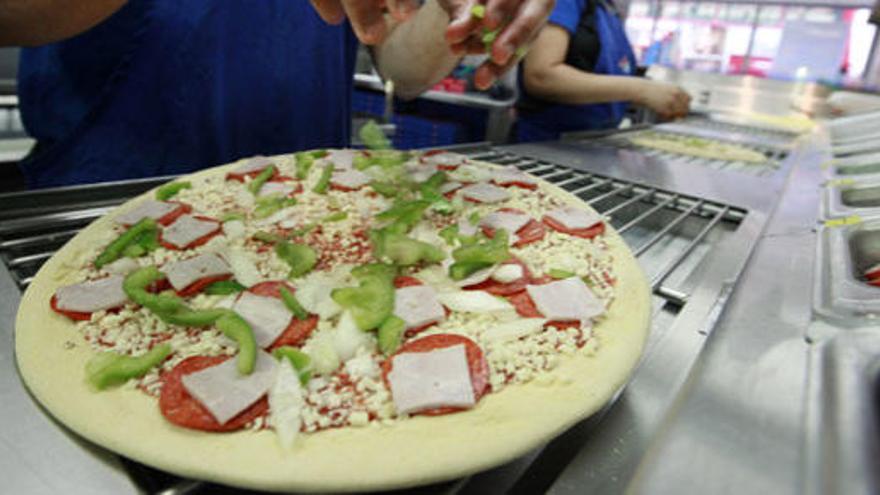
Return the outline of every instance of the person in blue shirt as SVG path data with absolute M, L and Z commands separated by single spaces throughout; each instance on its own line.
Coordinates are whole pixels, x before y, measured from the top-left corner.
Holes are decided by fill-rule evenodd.
M 564 132 L 613 128 L 620 124 L 630 103 L 646 106 L 663 118 L 683 117 L 688 113 L 690 96 L 678 86 L 634 76 L 636 60 L 614 5 L 607 0 L 558 0 L 546 26 L 542 28 L 521 66 L 520 77 L 521 96 L 518 105 L 517 137 L 520 142 L 558 139 Z
M 472 50 L 484 27 L 495 28 L 508 21 L 492 48 L 491 58 L 480 69 L 476 82 L 484 88 L 516 62 L 515 51 L 533 38 L 552 8 L 553 0 L 490 0 L 484 20 L 474 19 L 470 11 L 476 0 L 310 0 L 81 0 L 0 0 L 0 45 L 29 45 L 21 53 L 18 78 L 19 103 L 24 125 L 38 143 L 20 166 L 30 188 L 184 173 L 254 155 L 282 153 L 311 148 L 344 146 L 349 142 L 353 75 L 358 39 L 371 47 L 379 73 L 395 82 L 398 95 L 411 98 L 433 85 L 456 65 L 461 55 Z

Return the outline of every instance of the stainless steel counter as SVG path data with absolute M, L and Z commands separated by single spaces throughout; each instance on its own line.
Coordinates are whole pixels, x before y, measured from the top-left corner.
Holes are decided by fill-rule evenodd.
M 499 468 L 445 484 L 417 489 L 409 493 L 719 493 L 802 493 L 806 487 L 832 486 L 828 476 L 818 479 L 811 475 L 812 462 L 823 459 L 809 415 L 816 399 L 818 356 L 839 331 L 830 327 L 822 340 L 806 340 L 812 324 L 811 299 L 821 164 L 826 153 L 803 140 L 785 155 L 771 174 L 756 175 L 739 170 L 708 167 L 701 162 L 649 156 L 638 151 L 577 139 L 572 141 L 491 148 L 479 145 L 461 150 L 473 156 L 514 165 L 567 188 L 607 215 L 637 254 L 654 288 L 653 329 L 643 359 L 632 380 L 613 404 L 525 457 Z M 21 235 L 3 227 L 28 221 L 0 215 L 0 257 L 17 272 L 0 271 L 0 320 L 6 324 L 0 351 L 0 418 L 5 426 L 0 435 L 0 475 L 26 492 L 121 492 L 134 490 L 113 457 L 85 447 L 42 414 L 26 396 L 13 370 L 11 329 L 19 287 L 27 285 L 30 266 L 15 257 L 39 256 L 40 232 Z M 159 488 L 176 487 L 177 492 L 209 493 L 220 488 L 176 479 Z M 99 208 L 122 200 L 105 189 Z M 17 197 L 24 210 L 35 201 L 27 196 Z M 11 246 L 29 245 L 37 251 L 10 251 Z M 146 492 L 161 492 L 140 480 L 138 486 Z M 86 189 L 81 196 L 67 196 L 67 202 L 90 197 Z M 55 215 L 50 205 L 41 215 Z

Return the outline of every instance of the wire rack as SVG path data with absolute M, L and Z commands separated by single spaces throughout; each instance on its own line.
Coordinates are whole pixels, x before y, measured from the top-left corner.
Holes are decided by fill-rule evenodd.
M 700 282 L 692 277 L 696 267 L 710 256 L 712 248 L 735 232 L 748 213 L 745 209 L 640 183 L 606 177 L 484 146 L 460 150 L 472 158 L 514 166 L 569 191 L 603 214 L 628 244 L 645 270 L 655 295 L 654 325 L 668 325 L 688 302 L 691 291 Z M 169 179 L 163 178 L 40 192 L 0 196 L 0 257 L 21 290 L 26 288 L 41 265 L 82 228 L 117 205 Z M 502 493 L 541 493 L 548 490 L 588 444 L 590 433 L 602 417 L 598 413 L 536 451 L 503 466 L 461 480 L 409 490 L 403 493 L 438 494 Z M 181 479 L 122 458 L 125 470 L 142 492 L 160 494 L 240 493 L 233 489 L 204 482 Z

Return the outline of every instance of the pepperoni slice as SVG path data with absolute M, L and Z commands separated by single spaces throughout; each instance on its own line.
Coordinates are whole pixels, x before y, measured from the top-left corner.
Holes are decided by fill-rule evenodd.
M 394 281 L 395 288 L 401 288 L 413 286 L 419 286 L 423 285 L 422 281 L 416 278 L 408 276 L 397 276 Z
M 329 186 L 331 190 L 335 190 L 345 192 L 351 192 L 356 191 L 361 189 L 366 186 L 361 186 L 357 188 L 352 188 L 345 186 L 339 185 L 332 182 L 331 182 Z
M 530 190 L 537 190 L 537 183 L 530 183 L 519 181 L 507 181 L 503 182 L 495 180 L 491 181 L 499 186 L 506 187 L 517 187 Z
M 545 215 L 542 220 L 549 227 L 557 231 L 578 237 L 590 239 L 605 233 L 605 226 L 604 222 L 600 222 L 593 226 L 582 229 L 569 229 L 564 225 L 550 217 Z
M 165 248 L 170 250 L 179 251 L 191 249 L 204 245 L 214 237 L 218 235 L 222 232 L 222 224 L 213 218 L 202 216 L 195 216 L 196 219 L 213 222 L 216 224 L 216 229 L 203 236 L 194 240 L 182 248 L 164 241 L 162 237 L 162 233 L 159 234 L 159 243 Z
M 166 226 L 171 224 L 181 216 L 189 213 L 192 211 L 192 207 L 188 204 L 176 202 L 169 202 L 172 203 L 178 204 L 178 207 L 160 218 L 156 221 L 161 225 Z
M 287 346 L 298 346 L 303 344 L 315 329 L 318 323 L 318 317 L 314 314 L 305 320 L 299 320 L 293 315 L 288 326 L 268 348 L 270 352 L 278 347 Z M 288 289 L 291 293 L 295 293 L 295 288 L 283 281 L 267 281 L 255 285 L 247 290 L 257 296 L 281 298 L 280 289 L 282 286 Z
M 514 306 L 518 314 L 525 318 L 543 318 L 544 316 L 537 308 L 526 290 L 521 291 L 507 296 L 508 301 Z M 579 321 L 556 321 L 548 322 L 544 327 L 551 326 L 561 330 L 562 329 L 581 326 Z
M 490 391 L 488 364 L 480 347 L 470 339 L 461 335 L 449 334 L 435 334 L 406 343 L 394 354 L 382 363 L 383 379 L 390 391 L 387 375 L 393 368 L 393 358 L 398 355 L 410 352 L 427 352 L 462 344 L 464 345 L 474 393 L 475 401 L 479 401 L 481 397 Z M 465 408 L 451 407 L 439 407 L 421 411 L 414 414 L 429 415 L 441 415 L 466 410 Z
M 268 413 L 268 401 L 265 396 L 224 424 L 220 424 L 205 407 L 189 394 L 182 382 L 182 377 L 191 373 L 220 364 L 230 358 L 225 356 L 194 356 L 183 361 L 170 371 L 162 375 L 163 384 L 159 400 L 159 406 L 162 414 L 169 422 L 182 427 L 204 431 L 225 432 L 237 430 L 242 428 L 252 421 Z
M 523 291 L 527 285 L 533 282 L 532 275 L 527 266 L 520 260 L 514 257 L 501 264 L 515 264 L 521 266 L 523 270 L 523 277 L 514 281 L 505 283 L 497 281 L 491 278 L 477 284 L 463 287 L 463 290 L 481 290 L 497 296 L 506 296 Z
M 54 294 L 50 300 L 50 306 L 52 310 L 75 321 L 90 321 L 92 313 L 71 311 L 60 309 L 57 305 L 57 298 Z
M 198 280 L 181 290 L 176 292 L 179 296 L 188 297 L 198 294 L 208 286 L 216 282 L 224 281 L 232 278 L 232 274 L 223 274 L 214 276 L 206 277 Z

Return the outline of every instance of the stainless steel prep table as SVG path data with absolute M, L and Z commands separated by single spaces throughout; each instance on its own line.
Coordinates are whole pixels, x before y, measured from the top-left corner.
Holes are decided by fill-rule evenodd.
M 810 299 L 822 152 L 803 141 L 777 163 L 772 173 L 760 175 L 649 156 L 641 152 L 577 138 L 569 141 L 493 148 L 476 144 L 459 150 L 474 157 L 511 164 L 570 190 L 607 215 L 637 254 L 654 288 L 653 330 L 643 359 L 631 382 L 611 406 L 523 458 L 490 471 L 444 484 L 407 491 L 413 493 L 568 493 L 676 492 L 802 493 L 805 484 L 822 483 L 809 477 L 804 445 L 808 444 L 809 379 L 817 350 L 804 338 L 811 323 Z M 0 445 L 0 475 L 28 493 L 67 491 L 97 493 L 136 489 L 122 474 L 121 464 L 134 473 L 140 490 L 151 493 L 210 493 L 221 487 L 173 478 L 81 447 L 41 413 L 26 395 L 14 371 L 11 337 L 16 300 L 35 267 L 80 225 L 154 182 L 138 182 L 47 193 L 42 199 L 28 195 L 0 198 L 0 254 L 9 270 L 0 270 L 0 320 L 5 330 L 0 351 L 2 394 L 0 417 L 4 423 Z M 51 203 L 77 205 L 76 209 L 61 214 Z M 21 203 L 13 221 L 7 212 L 11 201 Z

